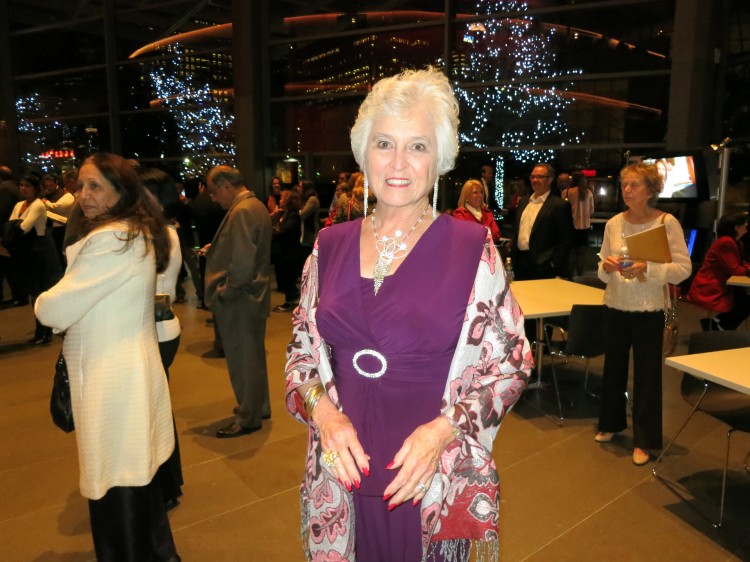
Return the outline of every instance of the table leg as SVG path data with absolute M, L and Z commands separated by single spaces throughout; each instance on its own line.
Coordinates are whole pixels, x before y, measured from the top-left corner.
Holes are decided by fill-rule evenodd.
M 534 343 L 535 369 L 537 377 L 537 380 L 526 387 L 529 389 L 537 389 L 542 388 L 542 364 L 543 356 L 544 334 L 544 319 L 539 317 L 536 321 L 536 340 Z

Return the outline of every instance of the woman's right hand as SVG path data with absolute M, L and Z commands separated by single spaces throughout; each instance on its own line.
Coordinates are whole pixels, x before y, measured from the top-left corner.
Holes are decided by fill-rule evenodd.
M 360 482 L 360 470 L 365 476 L 369 476 L 369 457 L 364 451 L 358 439 L 356 431 L 348 416 L 339 411 L 327 396 L 323 396 L 313 410 L 312 417 L 318 428 L 321 438 L 322 452 L 331 449 L 339 454 L 332 468 L 328 468 L 350 491 L 352 486 L 359 488 Z
M 612 255 L 607 257 L 602 264 L 603 269 L 608 273 L 614 273 L 615 271 L 619 271 L 620 267 L 619 260 L 617 256 Z

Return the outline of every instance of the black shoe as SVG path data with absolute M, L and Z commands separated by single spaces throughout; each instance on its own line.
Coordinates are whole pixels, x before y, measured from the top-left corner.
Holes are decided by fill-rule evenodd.
M 44 336 L 35 336 L 24 341 L 26 344 L 37 345 L 51 345 L 51 336 L 46 335 Z
M 284 302 L 284 303 L 273 308 L 273 312 L 289 312 L 293 310 L 294 308 L 294 304 L 290 302 Z
M 235 422 L 233 422 L 225 427 L 217 431 L 216 436 L 218 438 L 231 438 L 255 432 L 261 429 L 262 426 L 258 426 L 250 428 L 242 426 Z

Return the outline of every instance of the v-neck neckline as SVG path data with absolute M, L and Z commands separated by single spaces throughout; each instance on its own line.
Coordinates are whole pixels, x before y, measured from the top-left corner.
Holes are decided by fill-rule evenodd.
M 392 278 L 403 268 L 404 268 L 414 252 L 419 248 L 423 239 L 429 234 L 433 227 L 443 215 L 439 214 L 425 230 L 409 252 L 404 258 L 400 266 L 392 273 L 384 277 L 384 282 L 380 289 L 385 286 L 385 280 Z M 359 275 L 360 279 L 366 280 L 374 282 L 374 277 L 364 276 L 361 273 L 362 268 L 361 263 L 361 244 L 358 236 L 357 243 L 357 249 L 356 256 Z

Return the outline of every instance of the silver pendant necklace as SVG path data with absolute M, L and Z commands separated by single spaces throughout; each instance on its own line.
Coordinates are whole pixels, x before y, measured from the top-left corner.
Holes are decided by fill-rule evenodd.
M 376 296 L 385 278 L 388 274 L 391 266 L 394 260 L 401 259 L 407 255 L 407 248 L 406 241 L 411 234 L 422 221 L 430 205 L 427 205 L 420 217 L 403 238 L 401 230 L 396 230 L 393 237 L 382 236 L 378 236 L 375 223 L 375 210 L 371 216 L 376 249 L 378 253 L 378 257 L 375 263 L 373 271 L 374 287 L 374 293 Z

